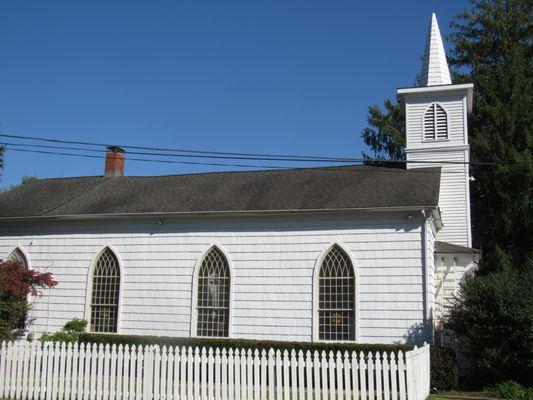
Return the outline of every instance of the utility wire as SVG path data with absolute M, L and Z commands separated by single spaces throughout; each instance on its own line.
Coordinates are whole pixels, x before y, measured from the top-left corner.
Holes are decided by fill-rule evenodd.
M 269 165 L 256 165 L 238 164 L 216 163 L 211 163 L 187 161 L 163 160 L 152 159 L 132 158 L 128 158 L 128 160 L 135 161 L 147 162 L 162 163 L 179 164 L 196 165 L 213 166 L 236 167 L 272 169 L 286 169 L 290 167 L 275 166 Z M 6 147 L 6 151 L 15 151 L 20 152 L 40 154 L 57 155 L 90 158 L 105 159 L 106 156 L 91 155 L 85 154 L 81 154 L 58 152 L 47 151 L 41 150 L 29 150 L 17 148 L 12 148 Z
M 163 160 L 158 159 L 136 158 L 127 158 L 128 161 L 134 161 L 160 163 L 190 165 L 213 166 L 248 168 L 285 170 L 290 169 L 303 169 L 332 172 L 335 171 L 348 171 L 356 173 L 387 172 L 394 172 L 398 170 L 397 168 L 385 168 L 375 169 L 371 168 L 357 169 L 360 165 L 349 164 L 344 166 L 340 165 L 336 166 L 322 166 L 318 167 L 314 166 L 308 167 L 303 166 L 301 167 L 273 165 L 241 164 L 219 163 L 214 163 L 187 161 Z M 106 155 L 96 155 L 76 153 L 71 153 L 41 150 L 32 150 L 10 147 L 13 145 L 6 145 L 5 150 L 10 151 L 29 153 L 33 154 L 54 155 L 86 158 L 99 159 L 106 159 Z M 418 168 L 414 170 L 417 174 L 422 173 L 435 174 L 434 170 L 422 168 Z M 466 171 L 451 171 L 445 170 L 442 174 L 464 174 Z M 493 171 L 487 170 L 482 170 L 477 172 L 490 173 Z M 92 151 L 102 153 L 101 150 L 92 149 Z M 397 161 L 396 163 L 402 163 Z
M 128 151 L 129 154 L 170 157 L 204 158 L 211 159 L 217 159 L 273 161 L 305 162 L 336 163 L 375 163 L 386 164 L 390 163 L 395 164 L 406 161 L 339 157 L 328 157 L 293 155 L 281 155 L 250 153 L 234 153 L 177 149 L 123 145 L 119 147 L 134 149 L 141 149 L 155 151 L 163 151 L 167 153 L 142 152 Z M 35 140 L 55 143 L 74 144 L 89 146 L 107 147 L 109 144 L 81 141 L 73 141 L 39 137 L 15 135 L 0 133 L 0 137 L 5 137 L 28 140 Z M 431 164 L 482 165 L 486 166 L 506 164 L 526 164 L 533 163 L 528 161 L 522 162 L 469 162 L 438 160 L 410 160 L 409 163 L 414 164 Z M 31 144 L 27 144 L 28 147 L 37 147 L 89 151 L 96 151 L 93 149 L 87 149 L 55 146 L 57 147 Z M 25 145 L 22 143 L 6 143 L 4 145 L 20 146 Z M 184 152 L 188 154 L 175 154 Z

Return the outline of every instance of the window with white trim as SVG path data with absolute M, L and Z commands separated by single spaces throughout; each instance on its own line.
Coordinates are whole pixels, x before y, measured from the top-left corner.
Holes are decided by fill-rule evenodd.
M 99 256 L 95 264 L 92 279 L 90 306 L 90 329 L 92 332 L 113 333 L 117 332 L 120 287 L 120 271 L 117 257 L 110 248 L 106 248 Z
M 231 280 L 228 261 L 220 249 L 213 247 L 206 255 L 203 260 L 198 274 L 197 289 L 197 303 L 196 307 L 197 317 L 197 336 L 208 337 L 228 337 L 229 333 L 230 281 Z
M 319 340 L 338 341 L 344 341 L 355 340 L 355 278 L 353 266 L 347 254 L 338 246 L 338 245 L 334 245 L 324 258 L 320 267 L 319 282 L 318 320 L 319 336 Z
M 20 248 L 17 248 L 11 252 L 7 259 L 9 261 L 13 261 L 21 263 L 24 268 L 28 270 L 28 261 L 26 257 Z M 23 332 L 26 330 L 26 324 L 28 315 L 25 312 L 13 328 L 14 329 Z
M 448 139 L 448 126 L 447 113 L 441 105 L 437 103 L 432 103 L 426 110 L 424 116 L 424 140 L 444 140 Z

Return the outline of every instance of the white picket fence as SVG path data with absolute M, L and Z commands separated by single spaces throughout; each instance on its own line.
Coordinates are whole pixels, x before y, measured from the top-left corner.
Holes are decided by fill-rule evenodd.
M 0 349 L 0 398 L 55 400 L 73 399 L 90 400 L 149 400 L 206 399 L 229 400 L 272 399 L 299 400 L 310 399 L 331 400 L 343 399 L 396 400 L 423 400 L 429 395 L 429 345 L 406 352 L 405 356 L 401 353 L 347 353 L 291 352 L 227 349 L 144 346 L 88 345 L 30 342 L 2 342 Z

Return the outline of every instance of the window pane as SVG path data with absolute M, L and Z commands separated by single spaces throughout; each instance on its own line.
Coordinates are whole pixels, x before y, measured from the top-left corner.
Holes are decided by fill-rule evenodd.
M 198 276 L 197 322 L 197 336 L 220 337 L 227 337 L 229 329 L 230 285 L 229 266 L 225 257 L 219 249 L 214 246 L 205 257 L 200 268 Z
M 334 246 L 326 256 L 321 266 L 319 277 L 319 340 L 326 340 L 340 341 L 347 340 L 355 340 L 355 306 L 354 302 L 355 290 L 355 279 L 351 262 L 346 254 L 338 246 Z
M 117 258 L 111 250 L 107 248 L 100 256 L 97 261 L 93 275 L 92 283 L 90 328 L 92 332 L 117 333 L 118 309 L 120 285 L 120 273 Z

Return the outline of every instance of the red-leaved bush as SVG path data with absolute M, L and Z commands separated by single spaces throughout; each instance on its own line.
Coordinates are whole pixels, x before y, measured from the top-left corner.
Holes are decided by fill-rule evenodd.
M 58 284 L 53 278 L 51 273 L 42 273 L 31 269 L 27 269 L 23 264 L 17 261 L 0 260 L 0 340 L 9 340 L 15 338 L 16 335 L 22 333 L 16 328 L 25 317 L 29 309 L 27 298 L 28 295 L 37 296 L 41 295 L 40 289 L 53 287 Z

